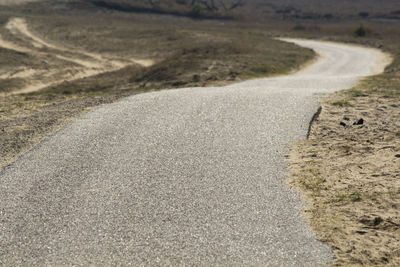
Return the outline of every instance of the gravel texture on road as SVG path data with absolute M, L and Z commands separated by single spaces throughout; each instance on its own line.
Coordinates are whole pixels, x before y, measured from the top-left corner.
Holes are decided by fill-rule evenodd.
M 312 48 L 321 56 L 318 61 L 299 73 L 289 76 L 252 80 L 229 86 L 212 88 L 190 88 L 142 94 L 126 98 L 116 103 L 102 106 L 76 120 L 5 169 L 0 175 L 0 266 L 31 265 L 242 265 L 319 266 L 334 259 L 330 249 L 320 242 L 304 221 L 301 214 L 302 202 L 298 193 L 285 184 L 288 175 L 284 158 L 290 143 L 306 136 L 310 121 L 319 106 L 315 95 L 352 87 L 360 77 L 382 71 L 376 68 L 383 56 L 379 51 L 352 46 L 313 41 L 294 40 L 300 45 Z

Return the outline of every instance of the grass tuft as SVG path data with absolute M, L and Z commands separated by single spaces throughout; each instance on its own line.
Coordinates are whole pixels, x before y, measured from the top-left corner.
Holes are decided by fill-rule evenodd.
M 340 100 L 336 101 L 330 103 L 335 106 L 346 107 L 353 107 L 353 104 L 347 100 Z

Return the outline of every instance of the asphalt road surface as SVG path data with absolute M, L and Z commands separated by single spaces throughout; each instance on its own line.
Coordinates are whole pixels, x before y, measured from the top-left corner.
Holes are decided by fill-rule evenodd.
M 27 265 L 84 265 L 241 265 L 318 266 L 334 259 L 331 249 L 320 242 L 301 217 L 302 202 L 298 193 L 286 185 L 287 173 L 284 157 L 291 142 L 305 137 L 311 118 L 318 108 L 315 95 L 351 87 L 361 76 L 376 73 L 382 57 L 377 51 L 330 43 L 297 40 L 298 44 L 315 49 L 321 56 L 319 61 L 296 75 L 248 81 L 229 86 L 216 88 L 191 88 L 148 93 L 129 97 L 113 104 L 102 106 L 76 120 L 8 167 L 0 175 L 0 266 Z

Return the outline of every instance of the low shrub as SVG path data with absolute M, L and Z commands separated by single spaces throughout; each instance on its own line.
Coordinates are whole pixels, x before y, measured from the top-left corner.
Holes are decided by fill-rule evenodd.
M 354 34 L 359 37 L 363 37 L 366 36 L 367 31 L 365 27 L 362 24 L 354 30 Z

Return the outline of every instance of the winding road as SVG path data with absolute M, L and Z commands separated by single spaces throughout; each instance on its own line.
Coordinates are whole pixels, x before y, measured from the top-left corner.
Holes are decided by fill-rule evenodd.
M 228 265 L 319 266 L 335 259 L 330 248 L 320 242 L 304 221 L 301 214 L 302 201 L 298 193 L 284 184 L 288 176 L 284 158 L 290 143 L 298 139 L 305 138 L 310 120 L 318 107 L 315 94 L 328 93 L 351 87 L 363 76 L 382 72 L 384 55 L 376 50 L 325 42 L 298 40 L 287 40 L 315 50 L 320 56 L 317 62 L 294 75 L 248 81 L 224 87 L 169 90 L 132 96 L 112 104 L 102 106 L 74 121 L 0 173 L 0 266 L 33 265 L 107 265 Z

